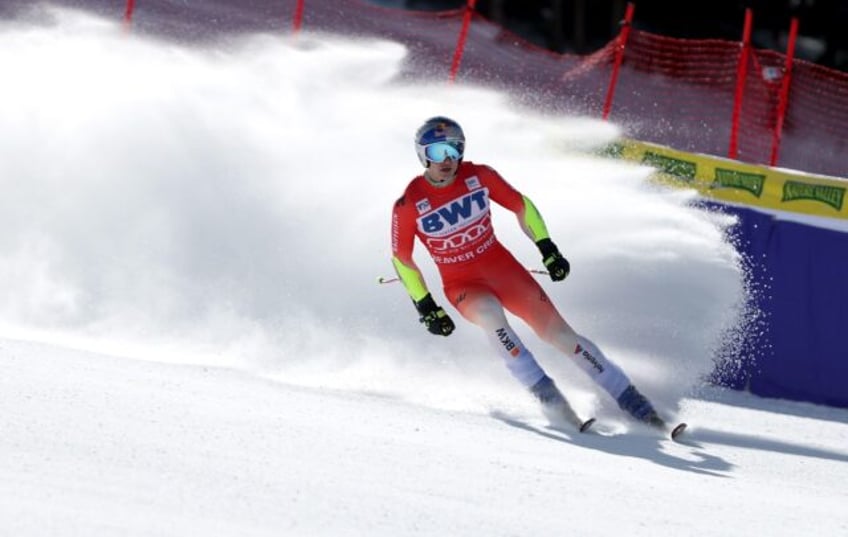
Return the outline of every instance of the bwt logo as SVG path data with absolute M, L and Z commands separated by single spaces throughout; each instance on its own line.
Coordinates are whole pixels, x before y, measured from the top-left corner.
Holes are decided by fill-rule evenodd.
M 422 231 L 428 234 L 433 234 L 454 229 L 478 218 L 482 214 L 488 210 L 487 189 L 480 189 L 440 207 L 431 213 L 421 217 L 419 221 Z

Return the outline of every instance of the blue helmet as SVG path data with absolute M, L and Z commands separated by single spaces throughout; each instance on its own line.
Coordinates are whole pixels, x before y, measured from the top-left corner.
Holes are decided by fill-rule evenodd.
M 465 139 L 462 129 L 456 121 L 442 116 L 438 116 L 428 119 L 416 132 L 415 139 L 416 153 L 423 166 L 428 167 L 430 162 L 442 162 L 448 158 L 459 160 L 463 158 Z

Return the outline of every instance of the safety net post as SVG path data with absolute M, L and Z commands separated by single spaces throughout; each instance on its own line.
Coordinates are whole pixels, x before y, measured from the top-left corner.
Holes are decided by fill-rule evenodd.
M 728 152 L 728 157 L 732 159 L 738 159 L 739 126 L 742 102 L 744 94 L 751 43 L 750 44 L 752 21 L 752 10 L 748 7 L 745 11 L 745 18 L 743 35 L 737 73 L 737 82 L 734 101 L 734 105 L 731 125 L 730 144 Z
M 476 0 L 468 0 L 465 11 L 462 24 L 450 70 L 449 79 L 449 83 L 453 83 L 457 75 L 463 54 L 467 38 L 470 25 L 474 12 Z
M 787 49 L 786 60 L 779 98 L 777 114 L 774 131 L 770 164 L 772 166 L 777 166 L 779 155 L 779 150 L 787 108 L 792 75 L 792 68 L 798 29 L 798 19 L 794 17 L 791 20 L 789 39 Z
M 298 34 L 301 28 L 304 10 L 304 4 L 305 0 L 297 0 L 294 13 L 292 27 L 294 35 Z
M 129 30 L 131 26 L 132 20 L 135 4 L 135 0 L 127 0 L 127 2 L 124 17 L 124 29 Z
M 622 28 L 617 38 L 614 65 L 604 105 L 602 118 L 607 121 L 610 112 L 620 69 L 626 45 L 632 24 L 635 7 L 633 3 L 628 2 Z

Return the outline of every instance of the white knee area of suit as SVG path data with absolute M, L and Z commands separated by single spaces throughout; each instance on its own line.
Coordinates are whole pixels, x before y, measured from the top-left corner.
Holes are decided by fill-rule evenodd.
M 471 303 L 468 307 L 467 316 L 472 322 L 481 327 L 488 332 L 507 325 L 507 320 L 503 308 L 499 302 L 495 297 L 486 295 L 477 297 L 470 299 Z

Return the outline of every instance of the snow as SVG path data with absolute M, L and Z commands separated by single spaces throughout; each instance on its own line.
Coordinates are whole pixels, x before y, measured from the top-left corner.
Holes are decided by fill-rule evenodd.
M 770 535 L 848 535 L 848 411 L 766 399 L 704 385 L 716 354 L 730 356 L 744 331 L 758 329 L 757 313 L 745 309 L 744 263 L 725 240 L 728 218 L 689 206 L 695 192 L 666 190 L 647 181 L 648 170 L 594 158 L 584 153 L 616 137 L 615 126 L 584 118 L 544 117 L 516 110 L 505 97 L 479 88 L 449 88 L 435 74 L 433 85 L 394 83 L 404 51 L 393 43 L 342 41 L 304 34 L 297 43 L 266 35 L 199 50 L 125 35 L 118 24 L 57 10 L 48 25 L 41 16 L 0 27 L 0 64 L 5 66 L 0 122 L 0 394 L 0 536 L 295 535 Z M 692 426 L 680 444 L 628 422 L 579 372 L 515 321 L 515 328 L 583 414 L 599 417 L 597 431 L 587 434 L 551 429 L 474 328 L 461 321 L 451 338 L 435 338 L 424 332 L 399 284 L 376 284 L 377 276 L 390 276 L 388 220 L 392 203 L 418 168 L 410 138 L 419 122 L 438 113 L 460 119 L 469 134 L 468 158 L 493 165 L 536 202 L 574 270 L 563 284 L 543 283 L 570 323 L 597 341 L 665 411 Z M 532 269 L 540 261 L 510 214 L 494 214 L 499 237 Z M 444 302 L 431 261 L 418 256 L 437 301 Z
M 0 349 L 3 371 L 0 381 L 3 433 L 0 443 L 0 529 L 4 535 L 510 535 L 602 535 L 627 534 L 738 535 L 751 531 L 765 535 L 846 535 L 845 486 L 848 458 L 845 411 L 771 401 L 708 390 L 703 397 L 687 400 L 685 416 L 694 428 L 679 445 L 644 430 L 613 436 L 552 431 L 533 413 L 498 420 L 482 412 L 442 410 L 375 394 L 289 385 L 231 369 L 124 359 L 42 344 L 5 340 Z

